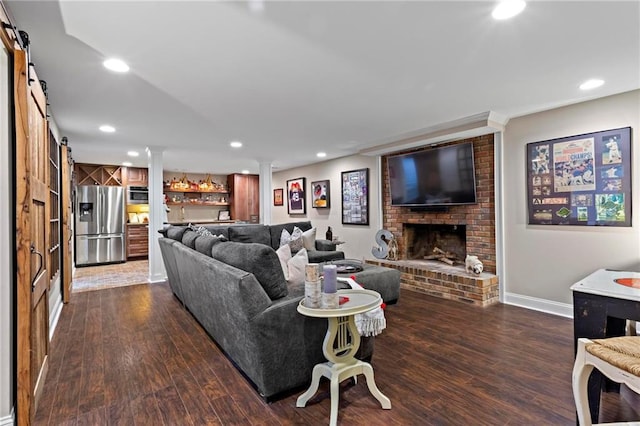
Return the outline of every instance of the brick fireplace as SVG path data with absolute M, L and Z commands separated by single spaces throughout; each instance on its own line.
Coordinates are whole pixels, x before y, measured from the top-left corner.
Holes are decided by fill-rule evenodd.
M 494 275 L 496 270 L 494 167 L 494 152 L 493 135 L 491 134 L 452 143 L 473 142 L 474 162 L 476 174 L 476 186 L 477 204 L 469 205 L 458 205 L 434 211 L 414 209 L 407 207 L 391 206 L 390 192 L 388 182 L 386 157 L 382 157 L 383 185 L 383 228 L 392 232 L 398 243 L 400 260 L 394 262 L 385 260 L 370 262 L 389 267 L 394 267 L 402 271 L 401 284 L 403 288 L 424 292 L 441 297 L 469 302 L 484 306 L 498 301 L 498 277 Z M 431 250 L 430 245 L 436 242 L 444 247 L 438 247 L 446 251 L 454 251 L 461 260 L 452 266 L 434 260 L 420 260 Z M 484 265 L 484 273 L 478 277 L 465 273 L 463 261 L 466 254 L 478 256 Z

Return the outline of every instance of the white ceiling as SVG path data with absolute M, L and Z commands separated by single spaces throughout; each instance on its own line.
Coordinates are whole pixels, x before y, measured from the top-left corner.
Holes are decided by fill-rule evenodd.
M 275 2 L 151 1 L 5 1 L 19 28 L 30 33 L 31 55 L 40 79 L 47 80 L 51 112 L 63 136 L 67 136 L 76 162 L 120 164 L 132 148 L 143 152 L 146 146 L 164 147 L 164 163 L 167 170 L 223 174 L 247 169 L 257 174 L 260 161 L 271 162 L 279 170 L 319 161 L 314 154 L 325 150 L 329 159 L 366 151 L 451 121 L 491 111 L 507 118 L 640 88 L 640 1 L 530 1 L 523 13 L 508 21 L 492 20 L 493 1 L 298 1 Z M 120 75 L 109 72 L 100 64 L 109 56 L 122 57 L 131 67 L 131 73 Z M 579 91 L 578 84 L 593 76 L 607 81 L 603 87 L 587 92 Z M 97 127 L 106 122 L 118 128 L 115 134 L 100 133 Z M 229 147 L 230 140 L 241 140 L 245 146 L 239 151 Z M 133 165 L 147 166 L 144 154 Z

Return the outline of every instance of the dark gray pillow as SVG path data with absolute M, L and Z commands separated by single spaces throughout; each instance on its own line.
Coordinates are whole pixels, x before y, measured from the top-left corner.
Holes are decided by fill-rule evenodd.
M 196 239 L 199 235 L 195 232 L 191 230 L 186 230 L 183 235 L 182 239 L 182 243 L 186 246 L 195 249 L 195 241 Z
M 195 241 L 195 249 L 199 252 L 208 256 L 211 256 L 211 250 L 214 245 L 228 240 L 224 236 L 218 237 L 219 236 L 200 235 Z
M 249 243 L 227 242 L 226 243 L 213 245 L 211 252 L 213 258 L 220 261 L 253 274 L 261 285 L 269 297 L 273 300 L 286 296 L 288 292 L 287 284 L 282 269 L 279 259 L 275 251 L 269 246 L 257 243 Z
M 177 241 L 182 241 L 183 234 L 184 234 L 187 228 L 185 227 L 180 227 L 172 226 L 167 229 L 166 234 L 167 238 L 170 238 Z
M 271 239 L 268 227 L 261 225 L 244 225 L 242 226 L 233 226 L 229 227 L 229 238 L 231 242 L 252 243 L 258 243 L 271 246 Z

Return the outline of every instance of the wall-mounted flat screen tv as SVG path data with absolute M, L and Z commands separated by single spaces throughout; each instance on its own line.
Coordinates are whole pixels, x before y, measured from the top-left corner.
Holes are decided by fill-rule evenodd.
M 392 206 L 444 206 L 476 203 L 476 191 L 473 147 L 473 143 L 461 143 L 405 154 L 389 156 L 387 163 Z

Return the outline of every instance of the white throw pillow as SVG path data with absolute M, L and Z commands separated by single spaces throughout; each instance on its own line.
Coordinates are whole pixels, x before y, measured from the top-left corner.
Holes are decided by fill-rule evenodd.
M 290 261 L 292 257 L 291 250 L 288 244 L 284 244 L 275 251 L 279 259 L 284 276 L 287 281 L 289 278 L 288 262 Z
M 316 231 L 316 227 L 312 227 L 312 228 L 308 230 L 303 232 L 302 237 L 303 241 L 303 245 L 306 250 L 315 250 Z
M 300 285 L 304 284 L 305 278 L 305 265 L 309 263 L 306 249 L 302 248 L 299 252 L 294 255 L 288 262 L 288 276 L 287 283 L 294 285 Z

